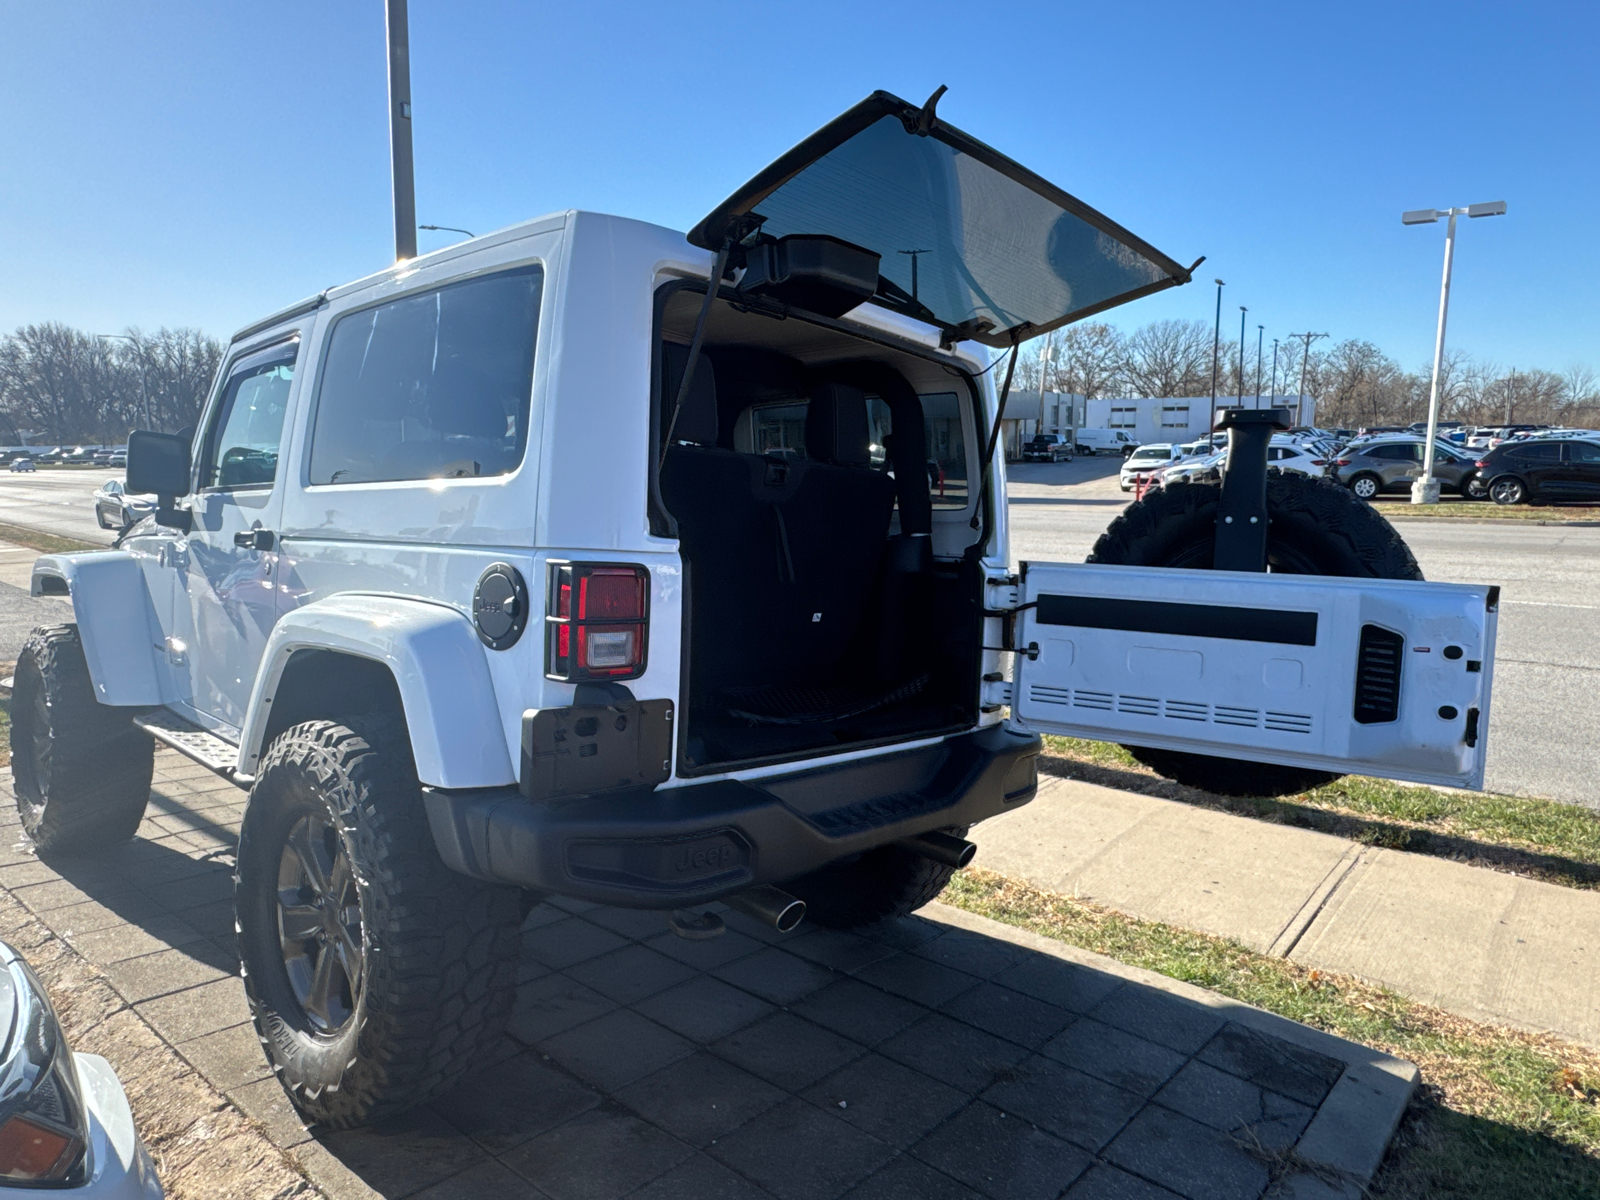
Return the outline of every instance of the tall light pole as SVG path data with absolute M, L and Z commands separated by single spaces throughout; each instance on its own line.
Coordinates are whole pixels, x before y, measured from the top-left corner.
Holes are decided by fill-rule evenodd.
M 1217 286 L 1216 311 L 1216 322 L 1214 332 L 1213 365 L 1211 376 L 1211 427 L 1215 428 L 1220 345 L 1220 311 L 1224 281 L 1217 277 L 1214 281 Z
M 1504 201 L 1470 205 L 1462 208 L 1414 210 L 1403 213 L 1402 220 L 1405 225 L 1436 223 L 1442 215 L 1448 218 L 1440 301 L 1430 393 L 1428 425 L 1422 476 L 1412 485 L 1412 504 L 1433 504 L 1439 501 L 1440 485 L 1433 475 L 1435 451 L 1434 441 L 1437 431 L 1441 366 L 1446 327 L 1457 216 L 1464 215 L 1473 218 L 1505 214 L 1507 206 Z
M 1309 362 L 1309 348 L 1314 341 L 1330 336 L 1324 332 L 1308 332 L 1301 334 L 1290 333 L 1288 337 L 1304 339 L 1304 347 L 1302 359 L 1302 377 L 1297 397 L 1295 425 L 1300 426 L 1304 424 L 1303 413 L 1303 403 L 1306 393 L 1307 377 Z
M 1047 334 L 1047 339 L 1040 353 L 1040 380 L 1038 404 L 1039 408 L 1039 414 L 1036 429 L 1036 435 L 1044 432 L 1045 424 L 1045 409 L 1046 375 L 1052 352 L 1053 330 Z
M 1239 394 L 1236 398 L 1236 402 L 1242 407 L 1242 394 L 1244 382 L 1244 364 L 1247 308 L 1240 305 L 1241 319 L 1241 330 L 1239 348 L 1237 383 Z
M 1260 408 L 1261 388 L 1262 348 L 1264 334 L 1264 326 L 1258 324 L 1258 351 L 1255 378 L 1255 407 Z
M 1271 377 L 1269 385 L 1270 398 L 1275 402 L 1276 392 L 1276 375 L 1278 359 L 1279 339 L 1275 337 L 1274 342 L 1274 354 Z
M 412 136 L 412 117 L 409 75 L 409 45 L 407 0 L 386 0 L 386 22 L 389 76 L 389 109 L 396 261 L 401 261 L 417 257 L 417 247 Z

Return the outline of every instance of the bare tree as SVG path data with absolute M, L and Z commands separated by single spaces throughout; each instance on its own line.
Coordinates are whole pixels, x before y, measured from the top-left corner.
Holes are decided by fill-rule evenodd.
M 1125 388 L 1136 396 L 1151 398 L 1201 395 L 1209 392 L 1212 343 L 1212 330 L 1202 321 L 1161 320 L 1142 327 L 1125 341 L 1121 373 Z
M 1123 336 L 1119 330 L 1105 323 L 1092 322 L 1068 326 L 1058 334 L 1058 344 L 1050 369 L 1051 389 L 1092 399 L 1108 394 L 1119 379 L 1125 353 Z

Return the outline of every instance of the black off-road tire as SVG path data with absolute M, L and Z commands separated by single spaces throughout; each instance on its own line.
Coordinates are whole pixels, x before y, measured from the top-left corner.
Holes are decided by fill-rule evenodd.
M 253 786 L 239 841 L 236 907 L 242 973 L 257 1035 L 292 1103 L 308 1121 L 336 1129 L 379 1121 L 451 1090 L 478 1062 L 505 1027 L 514 1003 L 522 900 L 520 890 L 471 879 L 445 867 L 433 843 L 403 721 L 394 717 L 364 717 L 343 724 L 322 720 L 295 725 L 272 742 Z M 279 934 L 279 866 L 290 831 L 320 804 L 349 863 L 359 899 L 362 978 L 343 1025 L 325 1032 L 308 1017 L 290 982 Z
M 955 869 L 893 844 L 874 848 L 852 859 L 830 865 L 783 885 L 784 889 L 807 904 L 806 919 L 827 928 L 851 929 L 910 914 L 935 899 L 944 889 Z M 943 829 L 954 837 L 966 837 L 967 826 Z
M 1422 580 L 1423 573 L 1402 537 L 1379 512 L 1331 479 L 1278 474 L 1267 479 L 1268 561 L 1271 570 L 1279 573 Z M 1213 568 L 1216 515 L 1222 489 L 1214 484 L 1180 483 L 1154 490 L 1126 509 L 1099 538 L 1087 562 L 1199 569 Z M 1135 758 L 1163 776 L 1188 786 L 1226 795 L 1277 797 L 1299 793 L 1339 778 L 1336 773 L 1169 750 L 1127 746 Z
M 41 854 L 92 850 L 123 843 L 135 835 L 148 803 L 153 771 L 153 738 L 131 723 L 136 709 L 103 705 L 97 701 L 76 624 L 35 628 L 22 649 L 15 672 L 11 716 L 12 769 L 17 803 L 24 829 Z

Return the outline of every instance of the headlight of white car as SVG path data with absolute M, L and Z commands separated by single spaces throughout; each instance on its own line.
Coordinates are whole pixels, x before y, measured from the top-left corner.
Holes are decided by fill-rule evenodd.
M 9 1030 L 0 1053 L 0 1183 L 74 1185 L 84 1182 L 87 1164 L 88 1125 L 73 1057 L 43 988 L 27 964 L 7 947 L 0 943 L 0 1029 Z

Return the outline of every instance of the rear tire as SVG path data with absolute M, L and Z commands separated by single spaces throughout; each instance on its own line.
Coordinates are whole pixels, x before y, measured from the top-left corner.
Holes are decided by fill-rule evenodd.
M 1489 494 L 1496 504 L 1506 506 L 1521 504 L 1527 501 L 1527 488 L 1523 481 L 1514 477 L 1505 477 L 1494 481 L 1489 490 Z
M 1361 500 L 1372 501 L 1382 490 L 1382 482 L 1376 475 L 1362 473 L 1352 479 L 1349 486 L 1352 493 Z
M 317 720 L 291 727 L 272 743 L 253 786 L 239 841 L 236 910 L 245 986 L 258 1038 L 292 1102 L 306 1120 L 345 1129 L 382 1119 L 447 1092 L 457 1084 L 504 1029 L 513 1006 L 523 897 L 518 889 L 478 881 L 448 870 L 434 847 L 403 721 L 380 716 L 352 719 L 349 725 Z
M 955 869 L 893 844 L 876 847 L 853 859 L 829 865 L 783 885 L 784 889 L 807 904 L 806 918 L 829 929 L 851 929 L 910 914 L 935 899 L 946 886 Z M 968 827 L 951 827 L 942 831 L 961 838 L 968 832 Z
M 1267 504 L 1269 516 L 1268 566 L 1278 573 L 1422 580 L 1422 571 L 1401 537 L 1381 514 L 1331 479 L 1281 475 L 1267 479 Z M 1098 540 L 1088 562 L 1193 569 L 1212 569 L 1216 518 L 1222 488 L 1212 484 L 1176 483 L 1151 492 L 1127 508 Z M 1225 795 L 1280 796 L 1301 792 L 1339 778 L 1335 773 L 1185 752 L 1127 746 L 1134 758 L 1175 782 Z
M 132 724 L 132 710 L 98 703 L 76 624 L 36 628 L 23 647 L 14 676 L 11 738 L 16 799 L 23 826 L 41 854 L 90 850 L 122 843 L 135 836 L 149 799 L 153 770 L 154 739 Z

